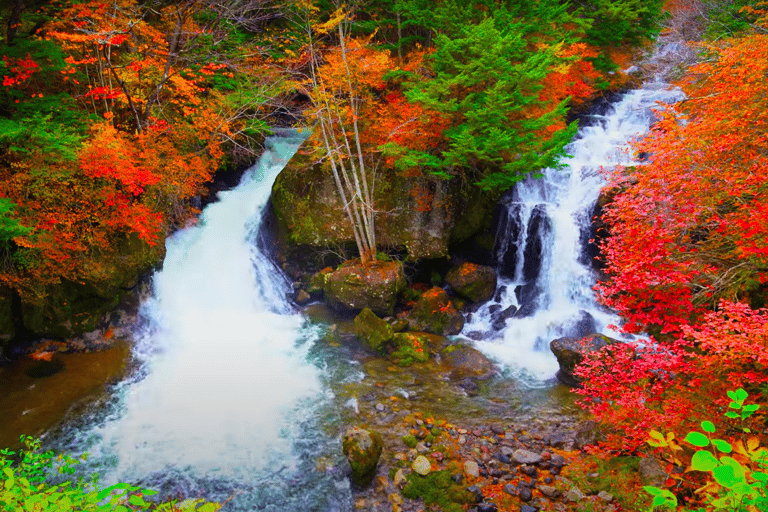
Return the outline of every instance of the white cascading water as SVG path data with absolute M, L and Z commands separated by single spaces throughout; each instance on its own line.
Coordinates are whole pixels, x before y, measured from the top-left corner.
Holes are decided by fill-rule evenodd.
M 267 140 L 268 149 L 255 166 L 248 170 L 237 188 L 219 194 L 219 201 L 207 206 L 197 225 L 176 233 L 167 242 L 167 253 L 162 269 L 153 276 L 154 296 L 145 306 L 146 332 L 136 345 L 135 354 L 142 364 L 141 375 L 118 386 L 116 403 L 110 417 L 89 431 L 79 433 L 75 446 L 81 451 L 87 450 L 105 485 L 119 481 L 135 482 L 173 494 L 222 500 L 231 498 L 227 510 L 342 510 L 349 486 L 341 475 L 323 477 L 312 460 L 323 445 L 337 442 L 322 435 L 314 423 L 319 408 L 330 401 L 321 380 L 321 371 L 307 360 L 312 334 L 286 299 L 290 284 L 257 245 L 256 238 L 275 177 L 304 139 L 293 131 Z M 315 470 L 321 474 L 307 480 Z
M 620 324 L 620 319 L 597 303 L 592 289 L 597 279 L 590 263 L 584 255 L 594 208 L 605 181 L 601 169 L 610 169 L 618 165 L 642 165 L 634 160 L 629 145 L 630 141 L 647 132 L 654 120 L 653 108 L 659 103 L 669 103 L 682 99 L 682 93 L 662 83 L 653 83 L 625 94 L 606 114 L 592 116 L 591 123 L 582 127 L 567 149 L 569 156 L 562 161 L 565 166 L 562 170 L 546 169 L 542 179 L 529 178 L 518 184 L 506 199 L 507 217 L 502 220 L 496 243 L 501 277 L 495 298 L 475 313 L 462 331 L 476 340 L 477 347 L 506 366 L 514 375 L 528 385 L 538 386 L 553 378 L 558 368 L 557 362 L 549 347 L 549 342 L 557 337 L 583 335 L 593 332 L 620 337 L 607 326 Z M 515 317 L 500 320 L 499 314 L 511 306 L 520 308 Z

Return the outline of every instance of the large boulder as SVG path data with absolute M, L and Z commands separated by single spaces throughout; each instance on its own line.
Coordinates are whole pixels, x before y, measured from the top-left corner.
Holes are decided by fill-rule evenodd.
M 453 268 L 446 274 L 446 281 L 453 290 L 458 294 L 474 302 L 484 302 L 491 299 L 496 289 L 497 281 L 497 274 L 494 268 L 487 266 L 483 266 L 468 262 L 465 262 Z
M 426 362 L 432 354 L 448 341 L 444 337 L 429 333 L 408 331 L 410 332 L 406 332 L 396 333 L 393 338 L 394 344 L 394 349 L 389 355 L 390 359 L 402 366 L 407 366 L 414 362 Z
M 557 359 L 560 369 L 557 373 L 557 378 L 563 383 L 569 386 L 576 387 L 580 386 L 580 379 L 573 374 L 575 367 L 582 362 L 587 354 L 598 351 L 604 347 L 616 343 L 620 343 L 619 341 L 604 335 L 595 333 L 582 338 L 576 338 L 566 337 L 555 339 L 550 342 L 550 348 Z
M 364 308 L 360 314 L 354 319 L 353 326 L 353 331 L 359 340 L 375 352 L 379 352 L 384 348 L 385 344 L 393 339 L 394 335 L 393 328 L 389 323 L 375 315 L 369 308 Z
M 385 316 L 392 315 L 398 295 L 406 284 L 402 263 L 391 261 L 387 262 L 375 261 L 365 266 L 358 260 L 352 260 L 345 263 L 334 271 L 323 273 L 323 287 L 327 303 L 333 308 L 339 311 L 359 311 L 366 307 L 378 315 Z
M 412 330 L 426 332 L 444 336 L 458 334 L 464 326 L 464 317 L 453 305 L 446 291 L 438 287 L 434 287 L 421 294 L 408 316 L 409 325 Z
M 447 256 L 449 244 L 461 242 L 491 226 L 496 197 L 458 178 L 446 180 L 430 176 L 406 176 L 391 169 L 381 169 L 374 191 L 374 208 L 378 213 L 375 220 L 376 237 L 381 248 L 407 252 L 409 260 L 442 258 Z M 283 250 L 280 257 L 285 260 L 311 260 L 310 255 L 317 256 L 327 248 L 354 247 L 354 239 L 350 224 L 344 212 L 327 162 L 319 163 L 310 155 L 297 154 L 281 172 L 273 185 L 271 203 L 277 221 L 278 239 Z
M 484 379 L 494 374 L 497 370 L 495 365 L 481 352 L 473 347 L 466 345 L 450 345 L 442 351 L 441 356 L 442 361 L 445 366 L 450 369 L 450 379 L 457 381 L 467 379 Z
M 367 486 L 371 481 L 375 475 L 377 464 L 383 448 L 383 442 L 382 437 L 377 431 L 370 431 L 356 426 L 352 426 L 346 431 L 343 437 L 342 446 L 343 452 L 347 459 L 351 468 L 351 480 L 353 484 L 359 488 Z

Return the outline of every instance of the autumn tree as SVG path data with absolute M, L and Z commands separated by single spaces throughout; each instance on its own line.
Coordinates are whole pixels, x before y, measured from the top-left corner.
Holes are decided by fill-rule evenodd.
M 763 170 L 768 166 L 767 109 L 765 104 L 768 63 L 764 49 L 768 39 L 761 31 L 700 46 L 707 59 L 690 69 L 688 77 L 680 83 L 687 99 L 662 109 L 650 133 L 634 145 L 645 157 L 642 165 L 617 170 L 614 180 L 615 198 L 604 210 L 610 233 L 603 246 L 607 278 L 597 288 L 604 303 L 617 310 L 627 321 L 623 329 L 633 332 L 647 331 L 656 335 L 636 343 L 612 345 L 590 356 L 577 372 L 584 379 L 582 404 L 611 429 L 605 449 L 634 451 L 643 446 L 651 428 L 664 432 L 695 430 L 700 419 L 719 421 L 721 410 L 728 407 L 728 390 L 742 388 L 754 396 L 765 391 L 768 384 L 766 286 L 768 279 L 768 199 Z M 756 427 L 765 419 L 759 416 L 751 426 Z
M 543 81 L 558 62 L 558 46 L 543 45 L 535 50 L 530 49 L 522 23 L 509 23 L 490 18 L 478 24 L 465 27 L 460 36 L 453 39 L 440 35 L 435 38 L 436 50 L 431 59 L 435 77 L 423 83 L 414 83 L 407 93 L 408 98 L 450 118 L 452 126 L 446 133 L 449 142 L 439 161 L 432 164 L 432 173 L 447 177 L 468 171 L 483 188 L 505 190 L 528 174 L 543 168 L 556 166 L 565 146 L 575 133 L 576 125 L 548 134 L 547 127 L 561 121 L 565 114 L 565 100 L 551 106 L 541 99 Z

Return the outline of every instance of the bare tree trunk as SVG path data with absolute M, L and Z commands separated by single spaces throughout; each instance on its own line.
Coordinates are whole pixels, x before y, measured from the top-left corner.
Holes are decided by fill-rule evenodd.
M 376 251 L 376 242 L 374 230 L 374 211 L 371 192 L 373 187 L 372 178 L 366 166 L 361 144 L 358 124 L 359 100 L 355 92 L 347 59 L 347 49 L 343 27 L 339 25 L 340 46 L 347 76 L 347 85 L 352 113 L 352 125 L 354 137 L 354 150 L 347 134 L 348 130 L 338 105 L 326 87 L 318 71 L 318 63 L 317 54 L 312 42 L 311 26 L 309 31 L 310 69 L 318 120 L 326 153 L 343 208 L 350 223 L 357 248 L 363 265 L 370 263 Z

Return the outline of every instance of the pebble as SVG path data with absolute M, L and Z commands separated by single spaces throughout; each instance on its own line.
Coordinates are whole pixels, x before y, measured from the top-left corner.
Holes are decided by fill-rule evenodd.
M 529 505 L 524 505 L 526 504 L 522 505 L 521 504 L 520 512 L 537 512 L 537 509 Z
M 541 455 L 530 451 L 522 449 L 519 449 L 514 451 L 512 455 L 512 459 L 516 462 L 520 464 L 536 464 L 542 461 Z
M 535 477 L 537 474 L 537 469 L 533 466 L 527 465 L 523 465 L 520 467 L 520 471 L 524 474 L 531 477 Z
M 487 503 L 483 502 L 483 503 L 478 504 L 477 509 L 478 512 L 497 512 L 498 510 L 497 506 L 495 504 L 491 503 Z
M 512 496 L 517 496 L 518 492 L 516 487 L 511 484 L 507 483 L 503 488 L 503 491 L 508 494 Z
M 459 444 L 462 445 L 466 444 L 467 440 L 465 435 L 460 435 L 458 441 Z
M 428 452 L 429 450 L 425 443 L 423 442 L 418 442 L 415 448 L 418 453 L 423 454 Z
M 379 412 L 384 412 L 385 408 L 385 407 L 382 403 L 378 403 L 375 405 L 375 409 Z
M 442 462 L 444 459 L 444 455 L 442 452 L 437 451 L 435 452 L 434 452 L 430 455 L 438 462 Z
M 521 501 L 526 502 L 530 501 L 532 498 L 532 491 L 527 487 L 519 487 L 518 490 L 518 495 Z
M 576 502 L 581 500 L 585 497 L 583 493 L 579 488 L 574 486 L 565 494 L 565 499 L 569 501 Z
M 419 455 L 414 461 L 411 466 L 413 471 L 423 476 L 428 475 L 431 471 L 431 464 L 427 458 L 423 455 Z
M 491 425 L 491 431 L 496 434 L 503 434 L 505 433 L 505 429 L 502 427 L 497 425 L 493 425 L 492 427 Z
M 393 482 L 396 486 L 400 487 L 404 485 L 406 482 L 406 478 L 402 468 L 399 468 L 395 473 L 393 477 Z
M 555 488 L 551 486 L 546 485 L 542 485 L 537 488 L 541 491 L 541 493 L 544 495 L 551 498 L 555 498 L 558 494 L 558 490 Z
M 473 461 L 466 461 L 464 464 L 464 473 L 469 476 L 475 478 L 479 477 L 479 467 L 477 463 Z
M 606 502 L 610 502 L 613 501 L 614 497 L 612 494 L 606 491 L 601 491 L 598 493 L 598 497 L 602 500 Z
M 501 453 L 497 455 L 497 459 L 501 462 L 505 464 L 507 464 L 511 463 L 511 458 L 503 453 Z

